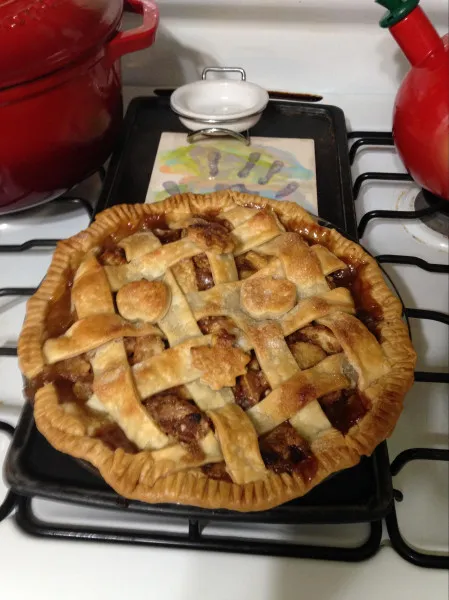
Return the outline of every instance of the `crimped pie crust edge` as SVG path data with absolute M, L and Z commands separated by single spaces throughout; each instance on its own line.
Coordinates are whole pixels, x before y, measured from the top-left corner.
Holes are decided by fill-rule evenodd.
M 358 245 L 345 238 L 335 230 L 325 230 L 306 211 L 297 205 L 286 201 L 276 201 L 226 190 L 206 195 L 184 194 L 173 196 L 158 204 L 136 204 L 115 206 L 100 213 L 90 227 L 69 239 L 59 242 L 44 281 L 27 305 L 27 313 L 18 346 L 20 368 L 26 377 L 31 378 L 39 374 L 45 363 L 42 350 L 47 306 L 67 282 L 67 271 L 74 272 L 84 255 L 125 223 L 137 221 L 145 215 L 187 213 L 199 214 L 213 210 L 223 210 L 235 204 L 257 208 L 271 207 L 284 224 L 308 227 L 327 234 L 326 245 L 337 257 L 363 264 L 363 281 L 370 286 L 370 295 L 383 311 L 383 319 L 378 326 L 382 341 L 381 346 L 391 366 L 391 370 L 365 391 L 372 403 L 372 409 L 344 436 L 324 433 L 310 445 L 318 460 L 318 469 L 312 480 L 305 483 L 299 475 L 269 473 L 267 479 L 241 485 L 210 479 L 199 470 L 181 471 L 152 481 L 150 453 L 143 451 L 133 455 L 121 449 L 111 450 L 100 440 L 85 435 L 85 428 L 78 418 L 60 409 L 57 392 L 51 383 L 36 392 L 34 412 L 37 427 L 56 449 L 89 462 L 97 468 L 107 483 L 123 496 L 147 502 L 175 502 L 209 508 L 223 508 L 241 511 L 265 510 L 305 494 L 332 473 L 357 464 L 361 455 L 370 455 L 377 445 L 391 433 L 402 410 L 404 396 L 412 384 L 416 359 L 402 315 L 402 304 L 390 291 L 375 260 Z

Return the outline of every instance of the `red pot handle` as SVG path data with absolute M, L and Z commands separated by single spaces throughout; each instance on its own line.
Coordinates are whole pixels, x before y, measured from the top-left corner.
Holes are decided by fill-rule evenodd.
M 112 61 L 116 61 L 123 55 L 147 48 L 153 44 L 159 20 L 159 11 L 157 5 L 150 0 L 125 0 L 124 10 L 130 12 L 142 15 L 143 19 L 143 24 L 139 27 L 135 29 L 118 33 L 111 41 L 108 45 L 108 52 Z

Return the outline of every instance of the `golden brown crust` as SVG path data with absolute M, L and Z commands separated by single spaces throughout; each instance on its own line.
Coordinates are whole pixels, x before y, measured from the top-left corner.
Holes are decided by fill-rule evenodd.
M 48 339 L 43 345 L 43 353 L 48 364 L 69 358 L 94 349 L 118 337 L 133 336 L 145 336 L 160 333 L 158 329 L 152 325 L 130 323 L 118 315 L 104 313 L 86 317 L 78 321 L 68 329 L 66 333 L 58 338 Z
M 118 312 L 126 319 L 130 321 L 139 320 L 152 323 L 157 321 L 164 317 L 170 305 L 170 290 L 163 282 L 157 281 L 149 281 L 142 280 L 132 282 L 123 286 L 118 292 L 116 298 Z
M 296 289 L 294 284 L 287 279 L 275 279 L 271 277 L 262 277 L 250 278 L 242 284 L 240 298 L 242 306 L 254 319 L 274 319 L 287 312 L 294 307 L 296 299 Z
M 411 386 L 416 358 L 401 313 L 401 303 L 390 291 L 376 262 L 358 245 L 346 239 L 336 231 L 321 227 L 303 209 L 292 203 L 275 201 L 229 191 L 204 195 L 182 194 L 153 205 L 122 205 L 103 211 L 88 229 L 58 245 L 46 277 L 36 293 L 28 302 L 27 313 L 18 348 L 20 368 L 29 380 L 41 373 L 47 361 L 44 354 L 46 316 L 49 304 L 61 295 L 67 282 L 90 251 L 98 248 L 107 237 L 128 226 L 130 233 L 145 216 L 165 215 L 170 226 L 196 215 L 227 210 L 226 218 L 233 226 L 234 254 L 243 254 L 252 249 L 251 235 L 262 232 L 263 242 L 267 244 L 278 234 L 280 224 L 330 251 L 338 260 L 331 259 L 326 251 L 314 251 L 324 275 L 329 261 L 363 265 L 363 282 L 370 288 L 370 298 L 382 308 L 383 317 L 377 324 L 376 334 L 385 359 L 373 381 L 366 374 L 366 362 L 354 359 L 354 367 L 364 379 L 364 395 L 370 404 L 368 413 L 344 435 L 329 427 L 310 391 L 307 408 L 289 419 L 303 437 L 311 440 L 311 448 L 318 460 L 318 468 L 312 479 L 286 473 L 278 475 L 268 471 L 264 478 L 241 484 L 211 479 L 195 468 L 169 472 L 175 460 L 189 466 L 224 460 L 213 435 L 207 436 L 201 445 L 202 459 L 179 447 L 164 448 L 155 452 L 148 449 L 133 455 L 120 449 L 112 450 L 99 439 L 91 437 L 88 423 L 80 411 L 68 412 L 59 402 L 56 388 L 50 383 L 38 390 L 35 400 L 35 420 L 38 428 L 56 449 L 88 461 L 98 469 L 105 480 L 122 495 L 147 502 L 179 502 L 209 508 L 225 508 L 242 511 L 263 510 L 304 494 L 333 472 L 357 464 L 361 455 L 371 453 L 380 441 L 390 434 L 402 409 L 404 395 Z M 322 281 L 312 261 L 307 273 L 309 289 L 327 300 L 307 297 L 302 301 L 313 308 L 314 319 L 323 318 L 344 349 L 348 337 L 329 318 L 327 305 L 335 298 L 342 302 L 343 290 L 322 293 Z M 296 283 L 295 256 L 284 238 L 281 258 L 290 279 Z M 284 336 L 309 323 L 294 315 L 281 323 Z M 321 382 L 312 378 L 314 384 L 325 390 L 333 389 L 324 376 Z M 294 409 L 287 396 L 284 405 L 286 419 Z M 248 206 L 265 209 L 248 219 Z M 343 304 L 339 307 L 350 316 L 351 306 Z M 305 309 L 298 304 L 287 316 Z M 318 417 L 311 425 L 308 417 L 313 413 Z M 341 385 L 348 374 L 340 373 Z M 252 412 L 248 411 L 245 418 L 251 420 Z M 294 378 L 288 385 L 296 385 Z M 215 267 L 219 274 L 221 265 Z
M 246 484 L 266 477 L 267 471 L 260 453 L 257 435 L 247 414 L 237 404 L 230 404 L 214 411 L 210 411 L 209 415 L 214 424 L 217 437 L 221 444 L 228 471 L 231 475 L 234 482 L 238 484 Z
M 233 347 L 232 344 L 218 337 L 217 342 L 211 346 L 196 347 L 191 349 L 192 361 L 192 366 L 201 372 L 200 381 L 204 383 L 214 390 L 219 390 L 224 387 L 231 387 L 235 385 L 235 381 L 238 376 L 246 373 L 246 366 L 250 360 L 250 356 L 238 348 Z
M 201 223 L 197 223 L 193 224 L 187 228 L 187 237 L 190 239 L 205 252 L 210 252 L 216 254 L 232 253 L 235 244 L 231 236 L 225 227 L 218 223 L 213 223 L 206 222 L 205 224 Z

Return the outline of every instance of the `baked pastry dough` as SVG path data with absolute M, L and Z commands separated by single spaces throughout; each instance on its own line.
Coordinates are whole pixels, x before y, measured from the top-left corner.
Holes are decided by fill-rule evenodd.
M 267 509 L 304 494 L 330 474 L 354 465 L 390 434 L 402 409 L 404 396 L 413 381 L 415 355 L 401 316 L 401 305 L 385 283 L 376 262 L 361 247 L 319 224 L 298 205 L 227 191 L 206 195 L 182 194 L 153 205 L 121 205 L 102 212 L 85 232 L 59 243 L 45 279 L 30 301 L 19 343 L 19 362 L 33 400 L 36 426 L 56 449 L 91 462 L 119 494 L 146 502 L 177 502 L 205 507 L 249 511 Z

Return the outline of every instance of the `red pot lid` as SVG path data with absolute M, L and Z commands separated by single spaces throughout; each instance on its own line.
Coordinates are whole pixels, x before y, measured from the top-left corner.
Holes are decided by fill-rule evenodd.
M 123 0 L 0 0 L 0 89 L 35 79 L 58 69 L 100 46 L 108 39 L 119 26 L 123 10 Z

